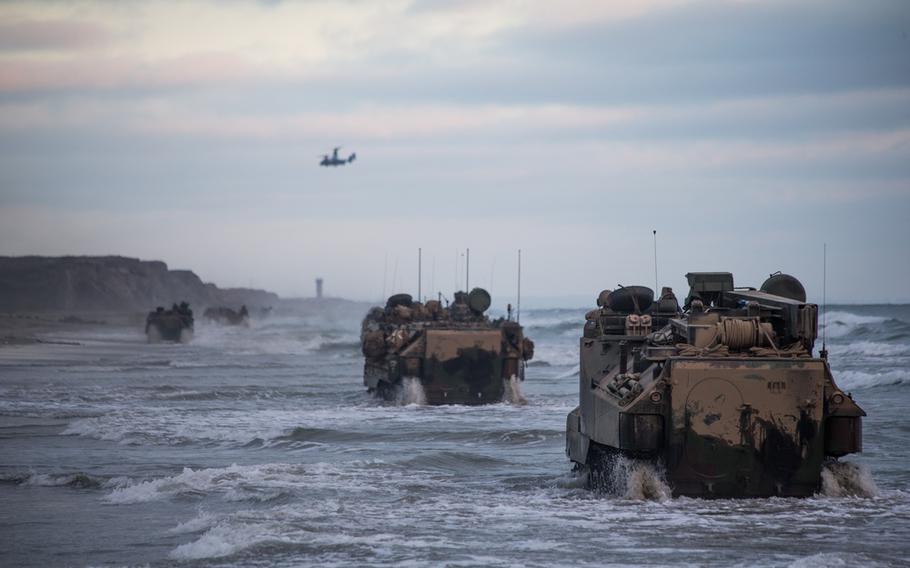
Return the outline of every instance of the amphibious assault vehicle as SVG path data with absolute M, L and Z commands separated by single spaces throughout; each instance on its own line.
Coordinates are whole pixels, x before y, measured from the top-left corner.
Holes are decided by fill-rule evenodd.
M 210 321 L 224 325 L 245 326 L 249 326 L 249 314 L 245 305 L 238 311 L 225 307 L 211 307 L 206 309 L 203 314 L 203 317 Z
M 805 290 L 797 278 L 777 272 L 759 288 L 735 288 L 732 274 L 725 272 L 687 273 L 690 291 L 682 310 L 671 288 L 664 288 L 656 302 L 652 290 L 639 285 L 600 293 L 598 307 L 587 314 L 580 346 L 580 404 L 567 417 L 567 454 L 577 467 L 587 471 L 593 488 L 609 488 L 622 457 L 647 460 L 662 468 L 673 494 L 702 497 L 810 496 L 820 489 L 823 463 L 862 450 L 861 418 L 866 413 L 834 382 L 824 346 L 818 356 L 812 354 L 818 331 L 818 306 L 806 302 Z
M 419 380 L 427 404 L 457 404 L 476 405 L 502 401 L 507 389 L 524 378 L 524 363 L 533 357 L 534 343 L 523 335 L 522 327 L 509 316 L 493 321 L 483 314 L 491 304 L 491 297 L 484 289 L 474 288 L 469 293 L 457 292 L 452 304 L 444 307 L 439 300 L 416 303 L 408 293 L 391 296 L 384 307 L 374 307 L 362 322 L 361 345 L 365 357 L 364 383 L 368 390 L 388 399 L 399 396 L 404 380 Z
M 194 325 L 193 313 L 187 302 L 181 302 L 178 306 L 176 302 L 169 311 L 160 306 L 147 315 L 145 330 L 148 342 L 155 343 L 162 341 L 189 342 L 192 337 Z

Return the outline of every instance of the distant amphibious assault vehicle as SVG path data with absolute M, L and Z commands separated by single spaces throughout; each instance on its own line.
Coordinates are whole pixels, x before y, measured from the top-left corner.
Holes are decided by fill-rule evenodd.
M 149 313 L 146 319 L 145 331 L 149 343 L 157 343 L 161 341 L 188 342 L 192 339 L 194 324 L 193 312 L 187 302 L 181 302 L 178 306 L 176 302 L 169 311 L 159 306 L 156 310 Z
M 451 305 L 444 308 L 440 301 L 414 302 L 409 294 L 399 294 L 389 297 L 385 307 L 374 307 L 362 322 L 361 345 L 365 357 L 364 382 L 369 391 L 388 399 L 399 395 L 404 381 L 408 379 L 419 381 L 428 404 L 463 404 L 472 405 L 498 402 L 503 400 L 507 386 L 524 379 L 524 363 L 533 357 L 534 343 L 523 336 L 522 327 L 510 317 L 493 321 L 483 314 L 491 304 L 490 295 L 483 289 L 475 288 L 469 293 L 457 292 Z
M 866 413 L 835 384 L 824 347 L 818 356 L 813 355 L 818 320 L 817 305 L 807 303 L 804 288 L 795 277 L 777 273 L 764 282 L 761 288 L 734 288 L 732 273 L 687 273 L 690 291 L 682 311 L 671 289 L 665 287 L 656 302 L 651 289 L 638 285 L 600 293 L 598 309 L 588 312 L 580 345 L 580 405 L 567 416 L 567 455 L 588 474 L 593 487 L 609 488 L 622 457 L 649 460 L 663 469 L 674 496 L 729 497 L 810 496 L 820 489 L 823 463 L 862 450 L 861 418 Z
M 246 306 L 244 304 L 239 311 L 226 307 L 210 307 L 205 310 L 203 314 L 204 318 L 212 322 L 224 325 L 241 326 L 249 326 L 249 314 Z

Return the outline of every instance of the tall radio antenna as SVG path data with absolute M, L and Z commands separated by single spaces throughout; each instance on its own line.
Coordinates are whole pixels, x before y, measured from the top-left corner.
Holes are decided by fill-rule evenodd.
M 516 323 L 520 323 L 520 316 L 521 294 L 521 249 L 518 249 L 518 271 L 517 294 L 516 319 Z
M 827 360 L 828 353 L 826 347 L 827 324 L 826 295 L 826 267 L 827 245 L 825 242 L 823 245 L 823 310 L 823 343 L 822 350 L 820 354 L 822 358 Z
M 385 302 L 386 296 L 387 279 L 388 271 L 388 252 L 385 253 L 384 264 L 383 280 L 382 289 L 382 293 L 381 300 Z
M 655 286 L 654 293 L 657 294 L 658 292 L 658 272 L 657 253 L 657 249 L 656 230 L 652 230 L 653 234 L 654 250 L 654 260 L 655 282 Z
M 420 302 L 422 301 L 422 248 L 418 248 L 418 290 L 417 301 Z
M 466 294 L 469 290 L 469 276 L 470 254 L 470 250 L 468 247 L 466 250 L 465 279 L 466 279 L 465 290 Z
M 398 263 L 399 259 L 396 255 L 394 265 L 392 281 L 392 288 L 394 294 L 396 289 L 397 291 L 397 279 Z

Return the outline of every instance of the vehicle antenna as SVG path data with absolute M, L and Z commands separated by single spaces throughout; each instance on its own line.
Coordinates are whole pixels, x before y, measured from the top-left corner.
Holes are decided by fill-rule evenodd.
M 823 245 L 823 304 L 822 308 L 823 314 L 823 343 L 820 355 L 823 359 L 827 360 L 828 354 L 826 347 L 827 323 L 826 311 L 826 267 L 827 245 L 825 242 Z
M 421 302 L 422 294 L 422 248 L 418 248 L 418 293 L 417 298 L 418 302 Z
M 385 301 L 386 297 L 386 293 L 388 266 L 388 253 L 386 251 L 384 261 L 384 268 L 382 289 L 382 293 L 381 300 Z
M 459 258 L 460 254 L 457 248 L 455 252 L 454 275 L 454 284 L 453 289 L 457 291 L 458 287 L 459 275 Z
M 654 260 L 655 282 L 655 289 L 654 291 L 656 295 L 659 289 L 658 278 L 657 248 L 656 231 L 657 230 L 653 230 L 654 252 Z
M 465 292 L 469 292 L 469 274 L 470 254 L 470 250 L 468 247 L 466 250 L 465 279 L 466 278 Z
M 435 286 L 435 254 L 432 258 L 431 267 L 431 291 L 436 289 Z
M 491 266 L 491 272 L 490 279 L 489 290 L 488 290 L 492 298 L 493 292 L 493 287 L 495 272 L 496 259 L 494 254 Z
M 397 290 L 397 280 L 398 260 L 399 260 L 397 256 L 396 255 L 393 271 L 393 277 L 392 288 L 393 290 Z
M 520 324 L 520 316 L 521 294 L 521 249 L 518 249 L 518 274 L 517 291 L 516 314 L 516 322 Z

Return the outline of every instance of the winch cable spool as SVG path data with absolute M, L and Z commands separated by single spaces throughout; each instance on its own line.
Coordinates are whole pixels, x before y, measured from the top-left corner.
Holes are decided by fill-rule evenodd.
M 778 351 L 765 325 L 756 320 L 724 319 L 717 324 L 716 342 L 725 345 L 734 350 L 741 350 L 761 346 L 762 339 L 766 339 L 773 349 Z
M 753 322 L 740 320 L 725 319 L 717 324 L 718 328 L 716 337 L 718 342 L 728 346 L 733 349 L 740 349 L 754 346 L 756 342 L 756 330 Z

